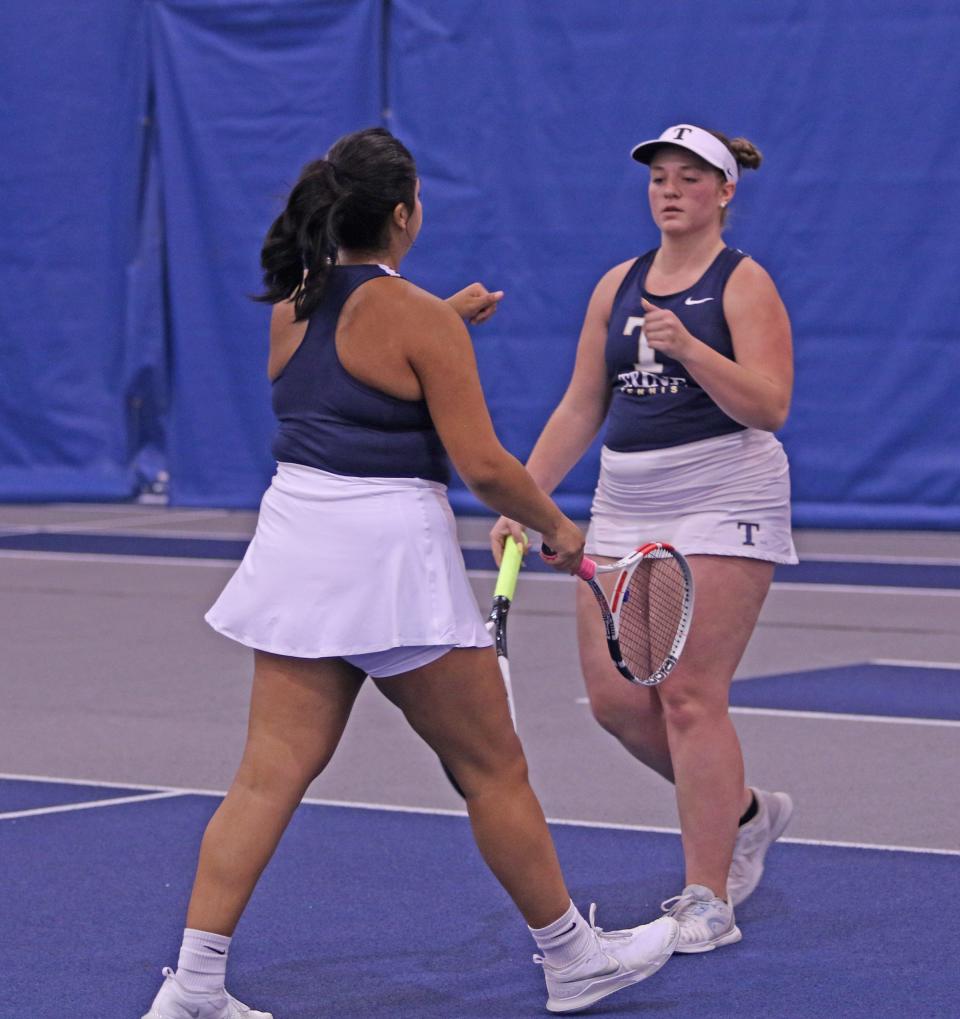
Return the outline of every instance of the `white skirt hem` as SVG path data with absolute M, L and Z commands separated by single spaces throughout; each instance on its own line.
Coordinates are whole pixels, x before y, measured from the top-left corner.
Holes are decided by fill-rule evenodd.
M 769 562 L 778 565 L 795 565 L 800 561 L 796 555 L 780 554 L 763 551 L 752 553 L 748 551 L 735 550 L 708 545 L 701 548 L 688 542 L 684 542 L 681 551 L 685 557 L 701 555 L 730 558 L 738 558 Z M 626 553 L 621 549 L 615 551 L 588 544 L 585 550 L 585 554 L 592 557 L 599 556 L 619 560 L 633 549 L 627 549 Z
M 413 647 L 491 647 L 493 642 L 485 628 L 471 639 L 454 633 L 439 636 L 405 637 L 388 638 L 371 646 L 353 644 L 333 651 L 325 647 L 319 652 L 316 645 L 306 646 L 296 646 L 283 645 L 248 634 L 242 633 L 217 620 L 211 613 L 206 613 L 205 620 L 216 632 L 249 648 L 283 656 L 307 659 L 334 658 L 376 653 L 396 648 Z

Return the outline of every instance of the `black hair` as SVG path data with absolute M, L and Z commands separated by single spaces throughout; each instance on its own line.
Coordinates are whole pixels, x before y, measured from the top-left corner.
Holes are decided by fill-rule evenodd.
M 413 157 L 403 144 L 384 128 L 374 127 L 349 134 L 336 141 L 325 157 L 306 164 L 288 197 L 285 208 L 268 230 L 261 251 L 264 291 L 254 299 L 273 304 L 295 297 L 295 319 L 306 320 L 321 301 L 330 269 L 336 262 L 338 248 L 370 252 L 382 250 L 388 244 L 390 216 L 399 202 L 414 210 L 417 172 Z

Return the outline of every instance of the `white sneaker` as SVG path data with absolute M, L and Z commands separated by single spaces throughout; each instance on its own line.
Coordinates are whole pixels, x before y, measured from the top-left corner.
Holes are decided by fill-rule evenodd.
M 662 917 L 651 923 L 626 930 L 606 932 L 595 925 L 596 904 L 591 904 L 589 922 L 595 936 L 595 950 L 577 961 L 562 968 L 555 968 L 540 955 L 533 955 L 534 962 L 543 967 L 548 992 L 547 1011 L 561 1013 L 581 1010 L 617 991 L 646 979 L 662 967 L 674 951 L 679 935 L 678 923 L 668 917 Z
M 142 1019 L 274 1019 L 270 1013 L 253 1010 L 226 993 L 203 1000 L 190 1000 L 195 997 L 185 992 L 176 980 L 173 970 L 166 966 L 162 972 L 166 979 L 154 1000 L 150 1010 Z
M 757 814 L 739 829 L 728 876 L 727 890 L 728 900 L 737 907 L 753 893 L 763 874 L 765 856 L 772 843 L 778 839 L 786 828 L 793 814 L 793 804 L 789 795 L 783 792 L 768 792 L 752 788 L 758 807 Z
M 678 921 L 680 932 L 679 940 L 675 949 L 677 953 L 688 954 L 706 952 L 722 946 L 739 942 L 743 936 L 736 925 L 732 904 L 716 897 L 710 889 L 700 885 L 687 885 L 679 896 L 675 896 L 663 902 L 661 908 Z

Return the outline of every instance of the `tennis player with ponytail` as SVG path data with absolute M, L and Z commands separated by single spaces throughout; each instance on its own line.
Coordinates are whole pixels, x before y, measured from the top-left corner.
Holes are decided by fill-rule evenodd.
M 578 585 L 578 634 L 582 668 L 594 716 L 632 755 L 676 786 L 686 872 L 683 892 L 663 905 L 682 927 L 678 952 L 703 952 L 741 940 L 733 909 L 753 892 L 762 874 L 766 851 L 785 829 L 793 809 L 788 795 L 746 788 L 741 748 L 727 711 L 731 680 L 754 628 L 776 564 L 797 562 L 791 536 L 788 463 L 774 432 L 786 420 L 792 387 L 791 331 L 787 313 L 770 277 L 752 258 L 726 245 L 721 235 L 743 168 L 758 168 L 762 156 L 747 139 L 732 139 L 690 124 L 678 124 L 633 149 L 633 158 L 650 166 L 649 204 L 662 238 L 659 247 L 608 271 L 597 284 L 586 312 L 571 382 L 530 455 L 527 469 L 545 492 L 552 492 L 607 423 L 585 552 L 601 562 L 615 561 L 646 542 L 668 542 L 688 559 L 696 591 L 690 632 L 679 662 L 661 686 L 630 685 L 611 664 L 601 617 L 586 585 Z M 507 533 L 521 538 L 517 522 L 501 518 L 490 535 L 497 558 Z
M 609 934 L 584 919 L 570 899 L 540 806 L 531 788 L 489 635 L 468 584 L 446 495 L 447 453 L 466 483 L 485 503 L 547 536 L 558 568 L 572 573 L 581 560 L 583 537 L 496 438 L 487 412 L 467 331 L 457 313 L 482 319 L 499 299 L 477 285 L 455 296 L 452 307 L 399 277 L 399 265 L 419 233 L 422 215 L 415 164 L 405 146 L 379 127 L 343 137 L 323 159 L 307 165 L 262 247 L 266 300 L 273 305 L 268 369 L 279 426 L 274 445 L 278 470 L 262 502 L 256 533 L 240 566 L 206 617 L 216 630 L 254 649 L 254 677 L 247 742 L 237 777 L 204 833 L 177 970 L 170 970 L 145 1019 L 271 1019 L 228 996 L 223 985 L 230 940 L 243 909 L 304 792 L 330 760 L 367 674 L 446 764 L 463 791 L 478 849 L 519 910 L 541 950 L 550 1012 L 579 1010 L 656 972 L 673 952 L 680 930 L 672 918 Z M 372 922 L 370 952 L 378 950 Z

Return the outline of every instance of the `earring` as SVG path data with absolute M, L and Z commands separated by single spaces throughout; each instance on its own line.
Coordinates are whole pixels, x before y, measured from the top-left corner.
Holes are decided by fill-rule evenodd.
M 720 204 L 720 208 L 726 208 L 726 207 L 728 203 L 726 201 L 722 201 Z

